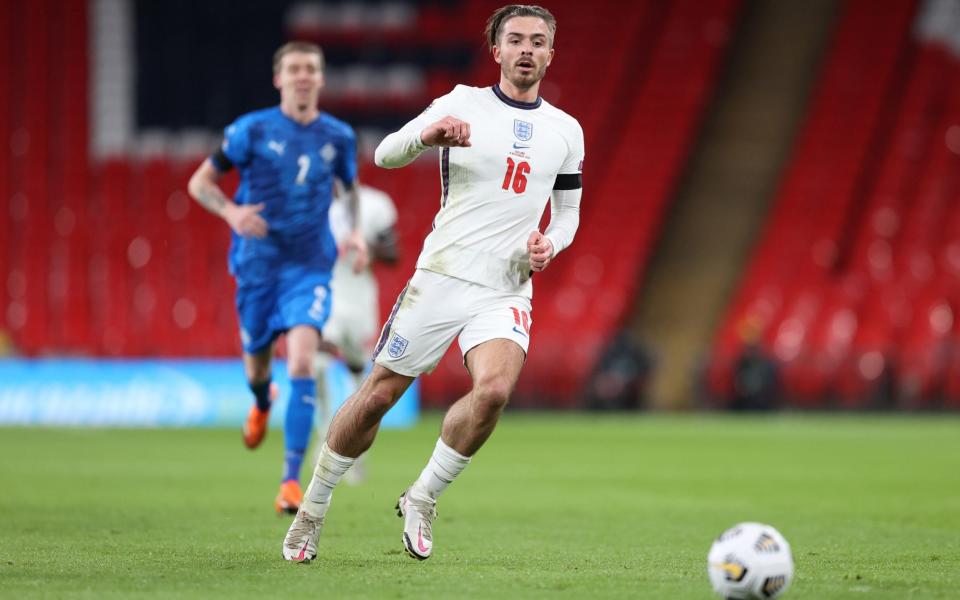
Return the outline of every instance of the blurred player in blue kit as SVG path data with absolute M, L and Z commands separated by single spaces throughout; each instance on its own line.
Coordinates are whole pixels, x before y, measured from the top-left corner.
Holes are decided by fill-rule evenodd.
M 358 227 L 359 201 L 356 178 L 356 138 L 350 126 L 318 109 L 318 97 L 323 84 L 323 53 L 317 45 L 290 41 L 275 52 L 273 63 L 273 82 L 282 97 L 279 106 L 244 114 L 226 128 L 222 146 L 201 164 L 189 182 L 189 193 L 206 209 L 225 220 L 233 232 L 228 264 L 237 284 L 236 305 L 239 318 L 245 373 L 255 400 L 243 429 L 243 441 L 248 448 L 258 448 L 266 434 L 269 411 L 278 391 L 272 381 L 271 365 L 276 339 L 285 332 L 291 388 L 284 428 L 285 456 L 281 487 L 274 506 L 278 512 L 296 512 L 303 498 L 298 477 L 312 428 L 316 399 L 314 356 L 321 344 L 321 333 L 331 311 L 330 279 L 339 252 L 328 221 L 334 183 L 338 179 L 345 191 L 346 220 L 349 231 L 341 247 L 350 252 L 358 272 L 367 266 L 367 246 Z M 240 171 L 240 183 L 233 201 L 227 197 L 217 183 L 234 166 Z

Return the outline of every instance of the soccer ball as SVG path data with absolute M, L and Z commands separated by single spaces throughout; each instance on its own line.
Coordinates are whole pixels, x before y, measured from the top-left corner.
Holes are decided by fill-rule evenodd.
M 708 575 L 714 591 L 724 598 L 739 600 L 760 600 L 778 597 L 787 590 L 792 580 L 794 568 L 790 545 L 773 526 L 752 522 L 746 522 L 735 525 L 721 534 L 713 543 L 708 555 Z

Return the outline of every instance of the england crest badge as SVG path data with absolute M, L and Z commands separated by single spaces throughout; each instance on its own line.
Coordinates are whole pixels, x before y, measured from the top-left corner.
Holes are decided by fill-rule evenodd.
M 532 123 L 516 119 L 514 121 L 514 134 L 517 139 L 521 141 L 527 141 L 531 140 L 533 133 L 533 127 Z
M 400 358 L 404 353 L 408 345 L 408 341 L 404 338 L 396 333 L 394 333 L 388 347 L 388 353 L 391 358 Z

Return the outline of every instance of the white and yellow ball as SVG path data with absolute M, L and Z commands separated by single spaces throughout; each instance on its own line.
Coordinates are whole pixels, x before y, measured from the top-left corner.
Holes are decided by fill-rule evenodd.
M 763 600 L 779 597 L 787 590 L 793 579 L 794 567 L 790 545 L 782 535 L 772 526 L 753 522 L 745 522 L 736 525 L 722 533 L 714 542 L 708 555 L 708 575 L 714 591 L 724 598 L 738 600 Z

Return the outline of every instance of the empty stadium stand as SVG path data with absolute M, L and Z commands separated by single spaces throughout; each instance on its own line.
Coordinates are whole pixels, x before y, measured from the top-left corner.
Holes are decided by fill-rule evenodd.
M 89 31 L 74 24 L 91 22 L 87 0 L 40 0 L 0 5 L 0 75 L 23 94 L 0 93 L 0 143 L 0 277 L 0 319 L 19 352 L 28 356 L 60 355 L 205 357 L 238 355 L 239 343 L 233 306 L 233 283 L 226 271 L 227 228 L 186 197 L 186 181 L 204 153 L 131 152 L 103 157 L 91 153 Z M 556 59 L 541 93 L 581 121 L 587 142 L 583 212 L 577 243 L 536 280 L 534 347 L 518 390 L 518 403 L 575 407 L 584 380 L 603 346 L 621 329 L 666 205 L 675 187 L 715 79 L 740 0 L 658 2 L 643 0 L 624 10 L 603 11 L 579 2 L 563 1 L 550 4 L 560 22 Z M 389 110 L 417 114 L 430 98 L 446 92 L 456 81 L 489 86 L 498 76 L 480 35 L 486 15 L 500 3 L 476 2 L 405 4 L 413 13 L 400 11 L 375 37 L 382 52 L 417 58 L 416 48 L 445 44 L 457 58 L 455 62 L 425 62 L 422 73 L 407 76 L 420 83 L 416 94 L 403 93 L 403 85 L 380 91 Z M 386 312 L 409 275 L 439 202 L 439 180 L 432 156 L 408 168 L 388 172 L 362 165 L 363 180 L 390 193 L 400 207 L 401 264 L 381 271 L 382 309 Z M 333 56 L 369 42 L 370 36 L 341 15 L 345 26 L 334 33 L 307 10 L 289 31 L 330 41 Z M 466 389 L 466 374 L 455 351 L 423 383 L 426 406 L 449 403 Z M 367 95 L 353 96 L 345 82 L 330 106 L 375 121 L 377 104 Z M 469 40 L 451 33 L 451 21 L 478 34 Z
M 731 402 L 734 364 L 746 344 L 754 338 L 778 366 L 780 385 L 787 403 L 798 408 L 888 408 L 925 409 L 958 405 L 957 370 L 960 359 L 960 328 L 955 317 L 960 304 L 957 262 L 960 197 L 958 169 L 960 122 L 960 61 L 955 40 L 932 33 L 923 24 L 945 22 L 926 13 L 938 3 L 917 4 L 910 2 L 861 2 L 849 1 L 839 23 L 803 128 L 765 228 L 714 343 L 712 359 L 705 377 L 717 406 Z

